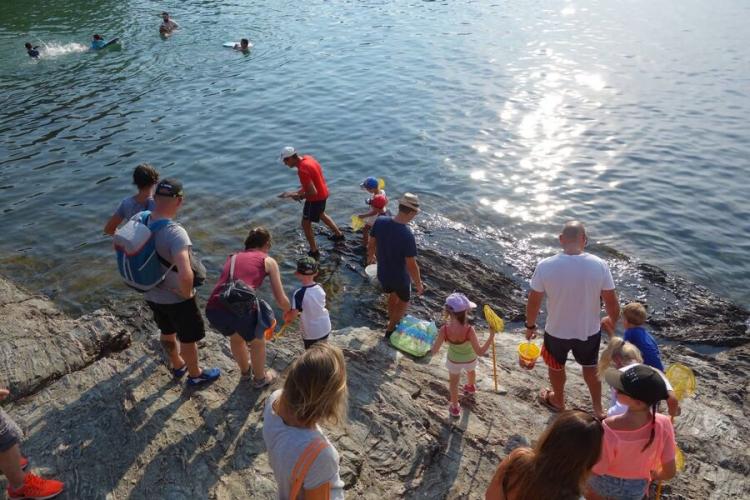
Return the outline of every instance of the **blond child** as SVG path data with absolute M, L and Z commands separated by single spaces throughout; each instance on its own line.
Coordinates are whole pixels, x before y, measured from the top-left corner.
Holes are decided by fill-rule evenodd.
M 598 366 L 598 374 L 600 379 L 604 380 L 604 374 L 608 368 L 613 367 L 618 369 L 624 371 L 639 363 L 643 363 L 643 359 L 640 351 L 635 345 L 619 337 L 612 337 L 609 341 L 607 348 L 602 352 Z M 662 372 L 657 370 L 661 376 L 668 390 L 668 394 L 667 403 L 669 414 L 674 417 L 680 414 L 679 402 L 676 397 L 670 382 Z M 610 416 L 622 414 L 626 411 L 626 407 L 618 402 L 613 388 L 611 394 L 611 405 L 606 415 Z
M 462 370 L 466 371 L 468 383 L 463 386 L 463 391 L 472 396 L 476 391 L 476 370 L 477 356 L 484 355 L 494 340 L 495 331 L 490 328 L 490 336 L 481 348 L 474 327 L 468 324 L 468 313 L 471 309 L 476 308 L 476 304 L 470 302 L 466 296 L 460 293 L 453 293 L 446 298 L 445 307 L 447 321 L 440 329 L 432 350 L 432 355 L 437 354 L 445 341 L 449 344 L 446 363 L 449 373 L 449 379 L 450 397 L 449 412 L 451 416 L 456 418 L 460 416 L 461 410 L 458 400 L 458 387 Z
M 589 480 L 586 498 L 592 500 L 615 498 L 622 500 L 641 500 L 646 493 L 650 481 L 671 479 L 676 474 L 674 430 L 670 418 L 656 411 L 659 402 L 668 398 L 667 387 L 659 371 L 647 365 L 637 364 L 623 371 L 611 367 L 605 371 L 605 381 L 616 390 L 617 400 L 627 408 L 624 414 L 607 417 L 602 423 L 604 430 L 604 437 L 599 460 L 592 470 L 593 474 Z
M 339 424 L 345 422 L 348 396 L 346 366 L 341 350 L 327 343 L 318 343 L 306 351 L 292 363 L 282 390 L 275 391 L 266 401 L 264 413 L 263 436 L 269 456 L 269 461 L 278 485 L 278 498 L 295 500 L 299 498 L 344 500 L 343 484 L 339 472 L 339 454 L 317 425 L 321 423 Z

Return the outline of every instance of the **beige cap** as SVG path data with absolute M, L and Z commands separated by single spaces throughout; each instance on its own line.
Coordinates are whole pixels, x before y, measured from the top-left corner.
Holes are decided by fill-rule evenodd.
M 403 205 L 416 211 L 420 211 L 420 205 L 418 196 L 415 194 L 406 192 L 399 200 L 399 205 Z

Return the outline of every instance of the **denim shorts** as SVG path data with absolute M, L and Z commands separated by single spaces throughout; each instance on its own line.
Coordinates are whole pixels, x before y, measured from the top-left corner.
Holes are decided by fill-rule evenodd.
M 588 482 L 589 487 L 594 490 L 597 494 L 610 500 L 640 500 L 644 497 L 649 482 L 645 479 L 626 479 L 605 475 L 599 475 L 593 474 L 590 478 Z

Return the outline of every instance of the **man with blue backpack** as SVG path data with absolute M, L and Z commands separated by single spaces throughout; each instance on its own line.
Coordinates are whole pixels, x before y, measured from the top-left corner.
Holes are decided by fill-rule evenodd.
M 192 259 L 192 243 L 184 228 L 173 221 L 183 202 L 183 184 L 175 179 L 165 179 L 158 183 L 154 195 L 154 210 L 141 212 L 116 231 L 113 240 L 117 254 L 119 271 L 126 284 L 144 293 L 147 304 L 152 309 L 155 321 L 161 332 L 160 340 L 169 358 L 174 377 L 178 379 L 188 374 L 188 385 L 195 386 L 216 380 L 221 374 L 218 368 L 200 369 L 197 342 L 205 337 L 205 327 L 195 296 L 196 278 L 201 274 L 194 271 L 203 268 Z

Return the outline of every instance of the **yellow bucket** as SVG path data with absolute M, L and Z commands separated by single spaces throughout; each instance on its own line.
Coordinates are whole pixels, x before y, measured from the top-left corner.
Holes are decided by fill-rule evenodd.
M 540 348 L 537 344 L 529 342 L 525 342 L 518 345 L 519 363 L 521 367 L 529 370 L 533 368 L 541 352 Z

